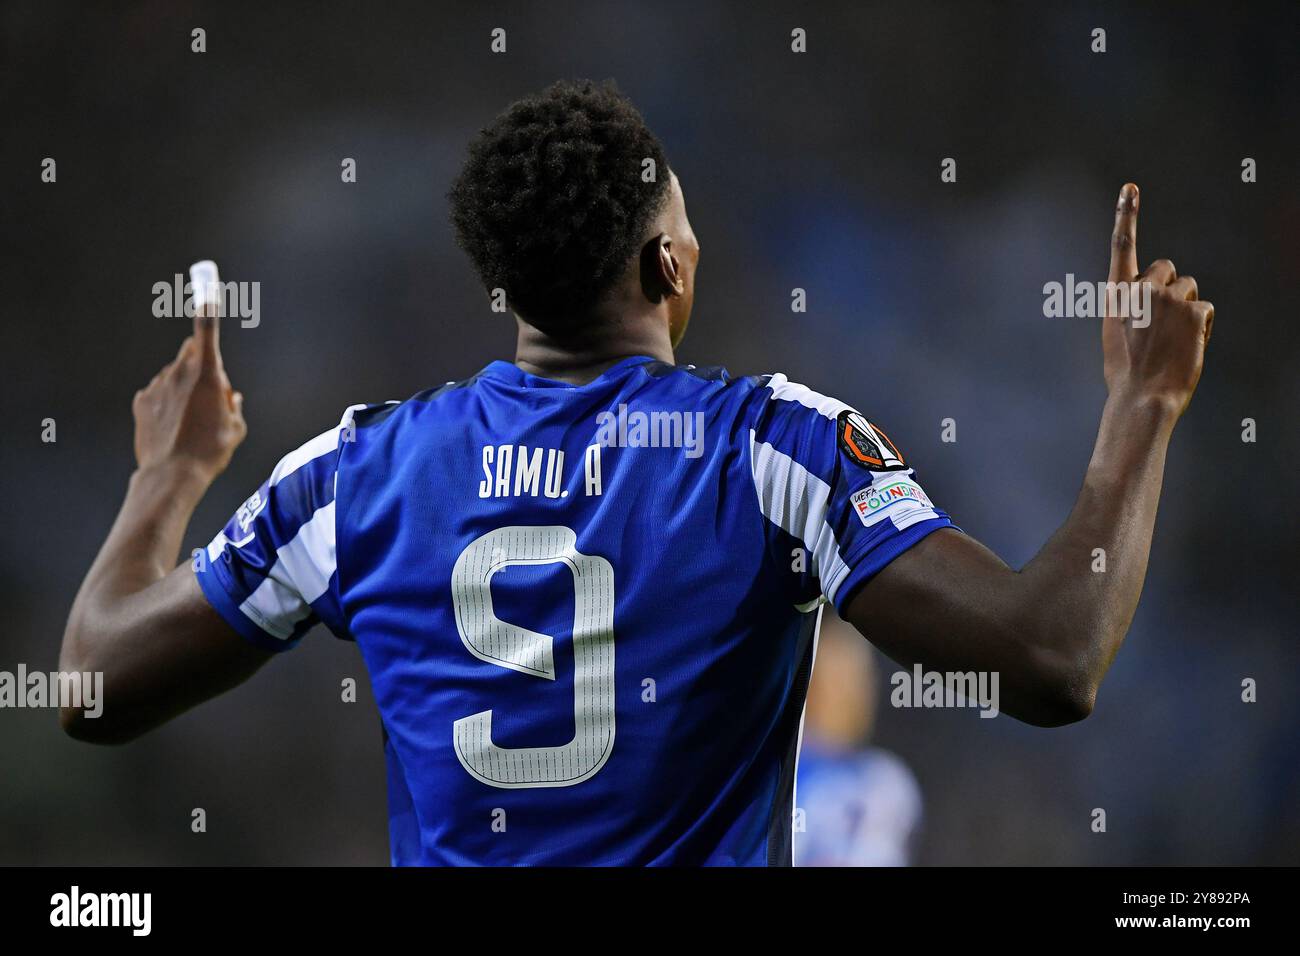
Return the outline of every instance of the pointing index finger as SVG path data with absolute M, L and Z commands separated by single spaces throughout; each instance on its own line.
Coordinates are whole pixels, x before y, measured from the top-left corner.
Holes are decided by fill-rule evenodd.
M 1139 192 L 1136 184 L 1126 183 L 1121 189 L 1117 204 L 1111 246 L 1109 282 L 1125 282 L 1133 280 L 1139 273 L 1136 245 Z

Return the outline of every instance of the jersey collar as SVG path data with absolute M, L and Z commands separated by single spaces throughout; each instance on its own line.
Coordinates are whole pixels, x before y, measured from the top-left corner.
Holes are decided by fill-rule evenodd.
M 632 367 L 655 361 L 652 357 L 638 355 L 625 358 L 615 363 L 590 382 L 582 386 L 537 376 L 524 371 L 512 363 L 496 360 L 484 368 L 481 375 L 519 387 L 536 388 L 550 388 L 576 390 L 590 388 L 619 376 Z

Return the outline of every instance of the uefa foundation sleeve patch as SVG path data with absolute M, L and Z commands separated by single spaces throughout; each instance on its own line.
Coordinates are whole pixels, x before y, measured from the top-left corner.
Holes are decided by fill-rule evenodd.
M 851 409 L 844 409 L 837 418 L 837 440 L 840 447 L 854 462 L 872 471 L 888 471 L 901 470 L 907 467 L 901 453 L 885 433 L 859 413 Z
M 931 501 L 919 485 L 906 475 L 882 475 L 876 481 L 849 496 L 851 505 L 865 527 L 870 527 L 888 518 L 899 531 L 921 520 L 936 517 Z

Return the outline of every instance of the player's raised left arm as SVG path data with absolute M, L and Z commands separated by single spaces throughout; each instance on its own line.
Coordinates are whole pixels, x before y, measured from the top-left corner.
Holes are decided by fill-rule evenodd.
M 103 713 L 92 719 L 80 707 L 65 707 L 60 714 L 63 728 L 77 739 L 109 743 L 130 739 L 246 679 L 272 655 L 243 640 L 212 608 L 199 588 L 188 562 L 177 566 L 184 531 L 198 503 L 246 435 L 241 395 L 233 390 L 222 363 L 217 318 L 200 310 L 191 335 L 185 339 L 176 357 L 134 399 L 136 471 L 132 474 L 121 510 L 77 594 L 64 633 L 59 666 L 62 671 L 103 672 Z
M 1001 708 L 1030 723 L 1053 725 L 1079 720 L 1091 713 L 1097 690 L 1123 640 L 1135 612 L 1145 576 L 1170 438 L 1198 383 L 1214 316 L 1213 305 L 1200 299 L 1195 279 L 1178 275 L 1169 260 L 1159 259 L 1140 275 L 1136 250 L 1138 192 L 1130 183 L 1121 190 L 1112 238 L 1109 282 L 1146 286 L 1151 300 L 1146 322 L 1129 321 L 1123 313 L 1105 315 L 1101 328 L 1104 375 L 1108 391 L 1093 452 L 1073 511 L 1027 566 L 1015 572 L 975 540 L 946 528 L 934 533 L 898 557 L 848 599 L 845 617 L 897 661 L 943 671 L 998 671 L 1000 678 Z M 1106 570 L 1096 569 L 1097 548 L 1106 553 Z

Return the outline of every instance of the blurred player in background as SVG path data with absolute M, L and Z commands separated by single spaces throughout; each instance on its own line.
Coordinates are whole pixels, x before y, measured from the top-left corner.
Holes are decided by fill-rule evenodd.
M 912 842 L 922 818 L 922 793 L 913 773 L 897 755 L 869 744 L 878 700 L 878 676 L 872 649 L 852 627 L 828 610 L 823 615 L 813 677 L 808 696 L 796 788 L 797 801 L 794 858 L 795 866 L 903 866 L 911 862 Z

